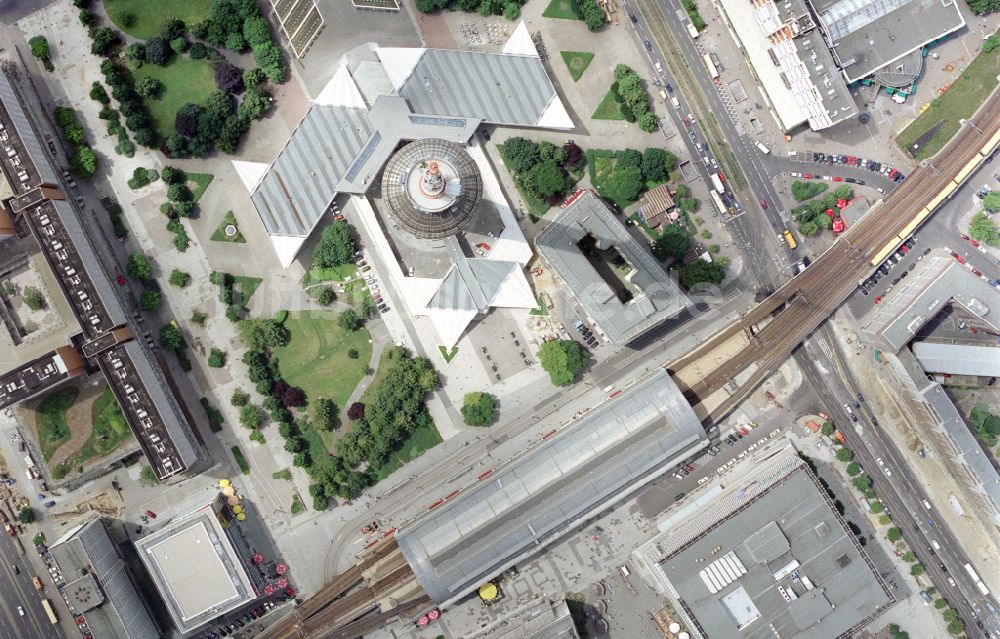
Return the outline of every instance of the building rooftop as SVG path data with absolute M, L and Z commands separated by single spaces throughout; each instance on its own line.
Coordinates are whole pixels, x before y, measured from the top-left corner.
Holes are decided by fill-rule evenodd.
M 866 320 L 864 330 L 878 337 L 893 352 L 897 352 L 912 340 L 924 325 L 932 319 L 949 303 L 957 304 L 997 330 L 997 319 L 990 312 L 990 306 L 995 307 L 1000 300 L 1000 293 L 964 268 L 950 256 L 937 252 L 921 261 L 905 280 L 896 285 L 891 293 L 877 306 Z
M 388 208 L 392 221 L 397 222 L 418 239 L 439 239 L 455 235 L 469 223 L 482 196 L 482 182 L 476 164 L 462 146 L 444 140 L 431 138 L 418 140 L 405 145 L 389 159 L 382 177 L 382 197 Z
M 809 0 L 819 18 L 827 39 L 839 64 L 851 82 L 862 79 L 885 67 L 892 71 L 892 64 L 909 54 L 938 39 L 963 27 L 966 23 L 955 0 L 932 1 L 928 0 Z
M 482 631 L 465 639 L 580 639 L 565 598 L 553 599 L 542 597 L 525 605 Z
M 690 303 L 675 281 L 668 277 L 658 262 L 649 252 L 620 222 L 617 216 L 592 192 L 584 191 L 555 218 L 536 238 L 536 248 L 584 309 L 590 321 L 596 324 L 613 344 L 625 344 L 667 319 L 682 312 Z
M 438 604 L 445 605 L 462 597 L 528 555 L 534 554 L 580 519 L 627 496 L 633 490 L 708 443 L 701 424 L 667 372 L 660 370 L 592 411 L 552 437 L 397 532 L 396 541 L 425 592 Z
M 48 548 L 66 582 L 61 589 L 74 616 L 82 614 L 95 637 L 118 637 L 128 639 L 158 639 L 161 634 L 127 569 L 102 520 L 97 517 L 73 529 Z
M 747 2 L 743 0 L 723 0 L 722 6 L 730 23 L 741 26 L 754 24 L 757 28 L 733 28 L 741 42 L 761 87 L 775 111 L 783 129 L 788 131 L 805 122 L 814 130 L 824 129 L 855 116 L 858 110 L 853 98 L 803 0 Z
M 923 369 L 928 372 L 952 375 L 965 375 L 985 377 L 1000 377 L 1000 348 L 993 346 L 941 343 L 922 341 L 912 344 L 912 350 Z
M 165 603 L 175 626 L 183 633 L 193 630 L 217 617 L 257 598 L 246 572 L 210 504 L 209 504 L 135 542 L 138 553 Z
M 826 639 L 855 637 L 858 629 L 893 602 L 865 554 L 804 463 L 792 461 L 793 469 L 768 487 L 760 489 L 751 477 L 739 480 L 746 490 L 737 486 L 706 513 L 689 523 L 683 538 L 670 550 L 659 566 L 684 607 L 704 635 L 713 639 L 770 639 L 777 636 L 801 639 Z

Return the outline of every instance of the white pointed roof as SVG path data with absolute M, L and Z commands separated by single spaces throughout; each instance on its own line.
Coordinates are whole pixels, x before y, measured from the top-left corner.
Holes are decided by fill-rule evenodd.
M 330 106 L 338 106 L 363 109 L 368 108 L 346 65 L 342 64 L 314 101 L 315 104 Z
M 396 90 L 401 88 L 416 66 L 426 49 L 422 48 L 390 48 L 377 47 L 376 52 L 386 73 Z
M 273 247 L 277 255 L 282 268 L 287 268 L 291 265 L 299 251 L 308 237 L 269 235 Z
M 449 350 L 460 340 L 468 325 L 476 318 L 477 311 L 427 309 L 425 313 L 431 321 L 442 341 L 442 345 Z
M 248 192 L 252 193 L 260 182 L 269 169 L 269 164 L 260 162 L 256 162 L 232 160 L 232 164 L 238 175 Z
M 514 31 L 502 48 L 501 53 L 508 55 L 521 55 L 539 57 L 537 49 L 531 38 L 530 34 L 523 19 L 514 30 Z
M 566 109 L 556 93 L 535 125 L 543 128 L 562 129 L 570 130 L 574 128 L 574 124 Z
M 491 307 L 517 308 L 535 308 L 538 303 L 523 272 L 520 268 L 514 268 L 510 273 L 494 296 L 490 301 Z

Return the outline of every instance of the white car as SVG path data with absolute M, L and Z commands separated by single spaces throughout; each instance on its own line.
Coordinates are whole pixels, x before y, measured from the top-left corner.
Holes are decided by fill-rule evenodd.
M 884 463 L 882 459 L 880 458 L 876 458 L 876 460 L 877 464 L 881 467 L 884 466 Z
M 22 606 L 18 606 L 17 609 L 20 617 L 21 616 L 25 616 L 25 614 L 24 610 Z
M 792 172 L 791 171 L 790 176 L 793 177 L 797 178 L 802 177 L 802 173 L 800 172 Z
M 884 473 L 886 477 L 891 477 L 892 475 L 889 469 L 888 468 L 884 468 Z

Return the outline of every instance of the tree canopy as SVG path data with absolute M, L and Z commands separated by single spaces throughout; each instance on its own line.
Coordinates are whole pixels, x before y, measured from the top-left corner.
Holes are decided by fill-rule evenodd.
M 704 283 L 713 284 L 720 284 L 723 280 L 725 276 L 725 267 L 717 261 L 715 262 L 708 262 L 698 259 L 680 268 L 679 276 L 679 283 L 688 290 L 698 284 Z
M 326 268 L 353 262 L 356 249 L 355 243 L 351 227 L 345 222 L 335 221 L 324 229 L 318 242 L 313 251 L 311 260 L 314 267 Z
M 552 383 L 556 386 L 565 386 L 573 382 L 581 371 L 587 366 L 589 358 L 587 354 L 579 343 L 573 340 L 557 340 L 543 343 L 538 352 L 538 357 L 543 369 L 549 373 Z
M 495 415 L 495 400 L 493 396 L 484 392 L 473 392 L 465 394 L 461 413 L 467 426 L 486 426 L 493 422 Z
M 502 145 L 501 154 L 511 170 L 516 173 L 521 173 L 526 172 L 533 168 L 541 159 L 538 144 L 522 137 L 513 137 L 506 140 Z
M 133 252 L 127 259 L 125 269 L 129 277 L 141 281 L 149 280 L 152 276 L 152 268 L 148 260 L 144 254 L 137 252 Z
M 661 227 L 661 236 L 654 241 L 652 249 L 653 254 L 661 261 L 665 261 L 670 258 L 680 259 L 684 257 L 688 250 L 690 245 L 690 237 L 687 231 L 679 225 L 671 224 Z

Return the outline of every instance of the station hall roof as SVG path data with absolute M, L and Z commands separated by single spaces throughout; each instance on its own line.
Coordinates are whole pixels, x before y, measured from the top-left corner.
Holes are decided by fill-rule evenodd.
M 660 369 L 614 399 L 609 400 L 556 435 L 517 458 L 396 533 L 398 544 L 425 592 L 440 605 L 461 598 L 527 555 L 535 552 L 596 508 L 603 508 L 624 497 L 656 471 L 663 472 L 675 460 L 683 458 L 707 441 L 699 420 L 667 373 Z

